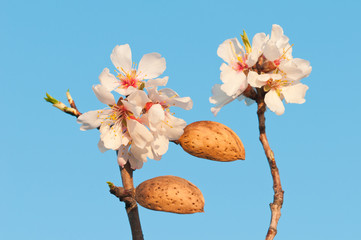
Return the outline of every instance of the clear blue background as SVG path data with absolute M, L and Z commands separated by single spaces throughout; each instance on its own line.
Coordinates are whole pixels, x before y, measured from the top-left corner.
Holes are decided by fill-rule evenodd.
M 173 144 L 160 162 L 149 160 L 141 170 L 135 172 L 135 184 L 159 175 L 175 175 L 188 179 L 201 189 L 206 200 L 205 213 L 181 215 L 151 211 L 140 207 L 140 215 L 146 240 L 221 239 L 263 239 L 270 221 L 269 203 L 274 199 L 269 168 L 259 140 L 255 105 L 248 107 L 237 101 L 223 108 L 216 118 L 211 113 L 209 100 L 211 87 L 219 82 L 219 67 L 222 61 L 216 54 L 217 46 L 227 38 L 238 37 L 244 28 L 251 38 L 257 32 L 270 33 L 272 24 L 280 24 L 293 44 L 293 56 L 310 60 L 313 70 L 311 75 L 302 81 L 310 87 L 303 105 L 287 105 L 285 115 L 278 116 L 268 110 L 266 114 L 267 133 L 279 167 L 285 195 L 285 199 L 276 239 L 283 240 L 320 239 L 361 239 L 361 220 L 360 93 L 361 85 L 360 72 L 360 2 L 347 0 L 340 1 L 200 1 L 6 1 L 0 0 L 0 25 L 1 135 L 0 168 L 0 239 L 55 239 L 125 239 L 131 239 L 130 230 L 123 204 L 108 192 L 107 180 L 120 185 L 120 178 L 114 151 L 101 154 L 97 147 L 99 131 L 81 132 L 74 118 L 59 111 L 43 100 L 46 92 L 66 103 L 65 91 L 69 88 L 80 111 L 84 112 L 104 107 L 93 94 L 91 86 L 98 83 L 98 76 L 105 67 L 113 69 L 109 56 L 115 45 L 129 43 L 137 63 L 144 53 L 159 52 L 166 58 L 167 68 L 164 74 L 170 77 L 168 85 L 182 96 L 190 96 L 195 104 L 191 111 L 173 110 L 189 123 L 200 120 L 218 121 L 232 128 L 241 138 L 246 148 L 246 161 L 220 163 L 192 157 Z

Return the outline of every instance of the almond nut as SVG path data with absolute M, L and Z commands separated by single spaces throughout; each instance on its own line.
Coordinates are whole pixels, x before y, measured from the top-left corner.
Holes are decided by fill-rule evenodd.
M 174 176 L 159 176 L 161 177 L 156 177 L 143 182 L 136 187 L 136 201 L 142 206 L 152 210 L 176 213 L 181 214 L 189 214 L 199 212 L 204 212 L 204 199 L 200 190 L 194 185 L 188 181 L 182 178 Z
M 197 121 L 199 122 L 194 122 L 186 126 L 183 134 L 177 142 L 179 143 L 185 151 L 194 156 L 211 160 L 226 162 L 237 160 L 245 160 L 245 150 L 243 144 L 237 135 L 228 127 L 220 123 L 211 121 Z

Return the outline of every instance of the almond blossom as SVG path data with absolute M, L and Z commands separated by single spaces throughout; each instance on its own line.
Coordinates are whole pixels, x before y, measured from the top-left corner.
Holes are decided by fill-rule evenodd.
M 133 64 L 131 50 L 128 44 L 122 45 L 117 45 L 113 50 L 110 57 L 116 69 L 116 75 L 111 74 L 108 68 L 105 68 L 99 77 L 101 83 L 109 92 L 114 90 L 120 94 L 126 96 L 130 94 L 138 89 L 142 88 L 143 84 L 149 79 L 153 79 L 161 75 L 165 71 L 166 67 L 166 63 L 165 59 L 161 57 L 160 53 L 152 53 L 146 54 L 140 59 L 139 65 Z
M 102 85 L 98 85 L 93 88 L 94 93 L 101 102 L 108 105 L 111 109 L 107 109 L 92 111 L 82 114 L 78 119 L 78 123 L 82 124 L 80 128 L 82 131 L 92 129 L 99 128 L 101 134 L 98 146 L 101 152 L 104 152 L 111 149 L 118 151 L 118 162 L 120 166 L 124 166 L 127 161 L 129 161 L 133 169 L 137 169 L 141 168 L 147 157 L 153 157 L 152 149 L 147 148 L 154 140 L 152 133 L 144 125 L 139 122 L 139 118 L 144 107 L 149 100 L 144 91 L 138 91 L 134 92 L 126 99 L 120 98 L 116 103 L 113 95 Z
M 285 99 L 285 103 L 296 103 L 301 104 L 305 102 L 305 94 L 309 87 L 297 81 L 290 81 L 285 78 L 280 74 L 265 74 L 259 75 L 253 72 L 249 74 L 249 82 L 251 86 L 261 88 L 262 86 L 265 92 L 266 92 L 264 100 L 267 106 L 270 110 L 274 112 L 278 115 L 282 115 L 285 110 L 282 100 Z
M 154 137 L 153 151 L 157 156 L 161 157 L 168 149 L 169 141 L 178 140 L 183 133 L 183 129 L 186 127 L 186 122 L 182 119 L 174 117 L 169 108 L 172 106 L 180 107 L 186 110 L 190 110 L 192 108 L 193 104 L 192 100 L 188 97 L 179 97 L 177 93 L 171 89 L 166 88 L 158 91 L 156 87 L 148 88 L 148 96 L 151 101 L 147 103 L 144 114 L 141 118 L 141 121 L 148 126 Z
M 227 64 L 223 63 L 220 67 L 222 84 L 217 84 L 212 87 L 212 96 L 209 101 L 217 106 L 211 108 L 212 113 L 216 116 L 222 107 L 237 98 L 239 100 L 245 100 L 246 104 L 250 105 L 253 101 L 244 96 L 253 88 L 262 88 L 266 92 L 265 96 L 265 102 L 268 107 L 277 114 L 280 115 L 284 113 L 284 106 L 282 102 L 284 98 L 286 103 L 303 103 L 305 94 L 308 88 L 306 85 L 300 83 L 301 79 L 307 77 L 310 73 L 312 68 L 307 60 L 292 57 L 292 47 L 294 46 L 289 44 L 289 38 L 284 35 L 282 27 L 278 25 L 274 24 L 272 28 L 271 36 L 261 33 L 256 34 L 252 42 L 251 46 L 245 33 L 241 35 L 246 51 L 244 49 L 236 38 L 226 40 L 219 47 L 217 53 Z
M 247 72 L 255 65 L 263 51 L 263 49 L 268 38 L 264 33 L 257 33 L 253 39 L 251 48 L 247 38 L 247 43 L 246 52 L 243 47 L 239 42 L 237 38 L 228 39 L 220 45 L 217 51 L 218 56 L 222 58 L 227 63 L 222 63 L 220 68 L 221 72 L 220 77 L 223 84 L 216 84 L 212 89 L 212 97 L 208 100 L 212 103 L 217 105 L 211 109 L 212 113 L 216 116 L 221 108 L 241 95 L 248 87 Z

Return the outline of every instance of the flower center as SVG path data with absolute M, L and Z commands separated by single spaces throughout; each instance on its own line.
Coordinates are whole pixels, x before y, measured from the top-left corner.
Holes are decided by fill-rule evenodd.
M 127 72 L 123 69 L 121 69 L 121 71 L 117 76 L 117 77 L 120 81 L 120 87 L 124 89 L 126 89 L 131 86 L 135 88 L 137 88 L 141 85 L 142 81 L 138 79 L 137 75 L 137 71 L 133 69 L 129 72 Z
M 287 80 L 277 79 L 278 80 L 269 79 L 264 87 L 264 90 L 267 92 L 271 90 L 272 89 L 278 91 L 276 92 L 280 92 L 282 87 L 285 86 L 289 85 L 289 82 Z
M 231 66 L 234 70 L 240 72 L 238 71 L 243 71 L 248 68 L 248 65 L 244 62 L 246 61 L 248 56 L 247 54 L 243 54 L 243 52 L 241 52 L 237 53 L 235 48 L 232 42 L 230 40 L 230 45 L 234 55 L 236 57 L 237 61 L 237 62 L 232 63 Z M 243 55 L 245 56 L 242 56 Z

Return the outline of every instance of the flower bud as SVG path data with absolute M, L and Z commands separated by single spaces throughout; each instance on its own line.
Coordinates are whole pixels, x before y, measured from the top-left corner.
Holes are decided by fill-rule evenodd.
M 245 150 L 243 145 L 241 141 L 237 135 L 229 128 L 221 123 L 210 121 L 199 121 L 190 124 L 185 127 L 183 134 L 178 141 L 184 150 L 190 154 L 197 157 L 216 161 L 227 162 L 237 160 L 245 160 Z
M 159 176 L 161 177 L 156 177 L 143 182 L 136 188 L 136 201 L 142 206 L 152 210 L 176 213 L 181 214 L 189 214 L 199 212 L 204 212 L 204 199 L 200 190 L 194 185 L 188 181 L 182 178 L 174 176 Z

